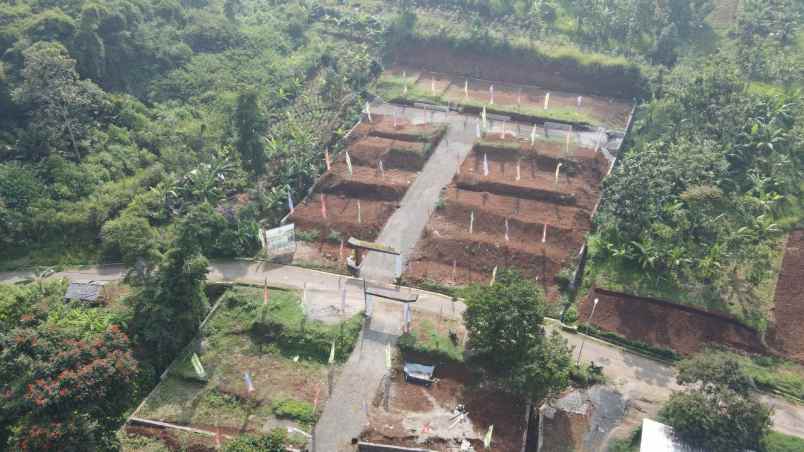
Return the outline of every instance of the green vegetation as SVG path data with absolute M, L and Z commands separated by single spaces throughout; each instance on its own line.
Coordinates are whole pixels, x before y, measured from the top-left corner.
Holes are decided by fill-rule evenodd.
M 259 437 L 251 436 L 240 436 L 237 438 L 226 442 L 221 449 L 225 452 L 283 452 L 286 450 L 285 445 L 287 441 L 287 434 L 281 429 L 276 428 L 270 434 Z
M 766 452 L 795 452 L 804 450 L 804 441 L 800 438 L 776 432 L 770 432 L 766 438 Z
M 295 420 L 300 422 L 306 425 L 310 425 L 314 424 L 317 418 L 313 405 L 307 402 L 289 399 L 273 403 L 272 408 L 273 412 L 277 417 Z
M 471 286 L 465 298 L 467 308 L 463 316 L 468 333 L 467 347 L 471 352 L 471 361 L 477 365 L 506 390 L 536 401 L 558 394 L 569 385 L 571 362 L 570 350 L 565 339 L 557 331 L 548 336 L 542 328 L 545 300 L 541 289 L 515 271 L 504 269 L 498 272 L 495 282 L 492 286 Z
M 113 444 L 112 439 L 124 412 L 142 393 L 139 385 L 147 375 L 147 368 L 141 368 L 134 356 L 134 351 L 127 335 L 116 323 L 111 310 L 104 311 L 75 302 L 64 301 L 66 285 L 63 280 L 33 282 L 23 286 L 0 286 L 0 379 L 4 396 L 0 402 L 0 444 L 13 450 L 78 450 L 85 448 L 108 450 Z
M 751 394 L 752 385 L 750 377 L 741 370 L 740 363 L 728 355 L 704 353 L 690 358 L 680 363 L 677 380 L 679 384 L 687 386 L 684 391 L 674 393 L 659 412 L 659 419 L 673 427 L 676 434 L 690 445 L 716 451 L 727 451 L 748 448 L 752 450 L 767 450 L 767 437 L 770 431 L 771 421 L 771 410 L 756 400 Z
M 766 356 L 748 356 L 723 350 L 712 349 L 702 353 L 682 362 L 681 365 L 685 367 L 704 367 L 709 363 L 716 363 L 726 361 L 733 363 L 739 367 L 739 373 L 743 374 L 750 378 L 753 385 L 762 390 L 779 393 L 791 399 L 799 401 L 804 400 L 804 367 L 794 363 L 777 358 Z
M 399 338 L 398 346 L 402 352 L 414 352 L 428 355 L 437 360 L 460 362 L 464 361 L 464 348 L 458 335 L 459 322 L 449 320 L 439 321 L 440 329 L 429 318 L 414 324 L 411 333 L 404 334 Z M 448 331 L 439 331 L 444 329 Z

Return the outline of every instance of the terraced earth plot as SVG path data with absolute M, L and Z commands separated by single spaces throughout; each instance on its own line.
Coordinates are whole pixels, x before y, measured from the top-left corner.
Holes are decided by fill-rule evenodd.
M 495 82 L 461 76 L 419 70 L 404 66 L 395 66 L 385 72 L 378 85 L 378 91 L 386 101 L 404 104 L 423 102 L 457 105 L 465 112 L 479 112 L 484 106 L 487 112 L 506 115 L 517 121 L 549 120 L 593 127 L 604 127 L 608 129 L 625 129 L 632 104 L 619 99 L 593 95 L 584 95 L 528 85 Z
M 318 260 L 337 262 L 343 258 L 340 252 L 341 241 L 353 237 L 368 241 L 374 241 L 391 215 L 396 211 L 401 200 L 446 130 L 444 126 L 436 124 L 412 124 L 406 120 L 374 114 L 369 122 L 367 117 L 353 130 L 345 151 L 339 154 L 328 171 L 321 176 L 310 195 L 298 206 L 288 220 L 296 224 L 297 237 L 308 242 Z M 351 164 L 351 172 L 346 159 L 348 153 Z
M 444 192 L 408 264 L 404 279 L 418 282 L 437 281 L 460 285 L 489 281 L 495 267 L 515 267 L 527 275 L 543 282 L 551 299 L 557 296 L 553 282 L 557 274 L 581 249 L 585 235 L 591 227 L 591 219 L 599 198 L 601 183 L 612 164 L 602 152 L 577 144 L 573 132 L 553 131 L 531 143 L 529 139 L 517 139 L 508 134 L 504 138 L 501 133 L 490 134 L 477 142 Z

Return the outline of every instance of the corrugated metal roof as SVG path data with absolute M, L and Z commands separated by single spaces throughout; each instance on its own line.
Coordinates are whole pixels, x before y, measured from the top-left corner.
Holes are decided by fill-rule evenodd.
M 94 281 L 88 281 L 84 282 L 71 282 L 64 297 L 65 299 L 70 300 L 93 301 L 97 301 L 101 295 L 104 282 Z

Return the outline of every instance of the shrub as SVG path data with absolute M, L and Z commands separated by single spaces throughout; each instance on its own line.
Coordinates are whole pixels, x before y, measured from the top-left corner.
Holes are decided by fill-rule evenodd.
M 605 382 L 605 377 L 603 374 L 603 367 L 601 366 L 594 365 L 594 363 L 590 363 L 582 366 L 577 365 L 573 365 L 570 371 L 570 378 L 572 381 L 574 386 L 584 388 Z
M 568 324 L 573 324 L 577 321 L 578 315 L 577 310 L 574 306 L 570 306 L 565 312 L 564 314 L 563 323 Z
M 292 419 L 307 424 L 312 424 L 316 422 L 317 418 L 314 406 L 308 402 L 292 399 L 286 399 L 273 404 L 272 410 L 275 415 L 280 418 Z
M 270 434 L 258 437 L 254 436 L 240 436 L 223 444 L 222 452 L 284 452 L 287 439 L 286 433 L 280 428 L 272 430 Z

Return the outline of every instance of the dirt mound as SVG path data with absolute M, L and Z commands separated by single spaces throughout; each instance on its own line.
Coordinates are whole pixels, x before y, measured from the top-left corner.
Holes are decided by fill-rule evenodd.
M 351 176 L 345 163 L 340 162 L 333 166 L 332 170 L 324 174 L 317 183 L 315 192 L 340 195 L 357 199 L 364 199 L 386 201 L 397 201 L 401 200 L 415 176 L 414 173 L 398 170 L 388 170 L 381 174 L 378 169 L 354 165 Z
M 771 346 L 783 355 L 791 359 L 804 363 L 804 334 L 801 329 L 804 324 L 804 230 L 797 230 L 790 233 L 787 242 L 781 270 L 775 292 L 775 306 L 773 310 L 774 322 L 769 329 L 768 340 Z
M 327 218 L 323 217 L 321 210 L 321 196 L 313 195 L 296 208 L 294 213 L 289 219 L 296 224 L 297 230 L 315 234 L 312 240 L 326 240 L 337 234 L 341 238 L 356 237 L 363 240 L 372 241 L 376 238 L 387 220 L 396 209 L 396 203 L 366 200 L 360 200 L 360 222 L 358 218 L 357 200 L 339 196 L 325 196 Z
M 592 320 L 592 324 L 604 330 L 614 332 L 632 340 L 640 341 L 656 346 L 671 349 L 682 354 L 694 353 L 712 344 L 718 344 L 753 353 L 761 353 L 765 350 L 758 333 L 754 330 L 725 315 L 649 298 L 637 297 L 598 288 L 594 288 L 579 306 L 579 320 L 586 321 L 591 313 L 594 298 L 598 298 L 599 302 Z
M 368 136 L 350 144 L 348 151 L 354 164 L 377 168 L 382 160 L 384 169 L 399 169 L 411 171 L 418 171 L 422 169 L 433 148 L 429 143 L 404 141 L 372 136 Z
M 556 227 L 560 229 L 575 230 L 582 236 L 586 230 L 591 229 L 591 221 L 589 212 L 576 206 L 568 206 L 535 200 L 529 200 L 485 192 L 465 191 L 452 186 L 445 191 L 443 198 L 448 215 L 452 216 L 451 210 L 455 211 L 454 218 L 459 222 L 468 217 L 469 211 L 483 212 L 482 217 L 493 216 L 501 219 L 499 224 L 504 224 L 504 218 L 509 217 L 509 222 L 516 221 L 540 225 L 547 223 L 551 228 Z M 478 215 L 477 221 L 482 216 Z

